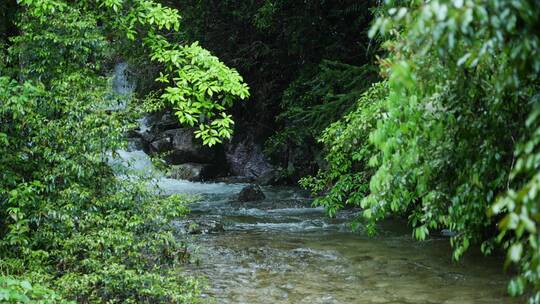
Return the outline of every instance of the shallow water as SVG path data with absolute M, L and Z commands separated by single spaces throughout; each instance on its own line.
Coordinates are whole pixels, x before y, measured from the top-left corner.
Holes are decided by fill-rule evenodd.
M 196 255 L 199 262 L 186 266 L 186 271 L 206 278 L 207 286 L 203 293 L 210 303 L 326 303 L 393 303 L 421 304 L 442 303 L 448 304 L 477 303 L 515 303 L 522 302 L 507 297 L 505 292 L 508 276 L 502 273 L 502 260 L 469 254 L 458 263 L 451 262 L 451 251 L 446 237 L 435 238 L 422 242 L 414 242 L 405 222 L 394 220 L 380 223 L 378 237 L 369 237 L 361 231 L 352 234 L 347 224 L 355 215 L 354 211 L 342 211 L 333 219 L 326 217 L 322 208 L 310 208 L 310 201 L 305 193 L 293 188 L 263 188 L 267 198 L 262 202 L 240 203 L 235 201 L 235 195 L 246 185 L 217 183 L 212 184 L 198 183 L 168 179 L 158 175 L 158 184 L 163 194 L 181 193 L 198 194 L 202 199 L 191 206 L 192 212 L 190 216 L 195 221 L 204 222 L 210 220 L 223 223 L 225 232 L 195 236 L 195 242 L 198 246 Z M 131 163 L 131 168 L 150 172 L 151 163 L 142 151 L 127 152 L 118 151 L 123 160 Z
M 424 242 L 413 242 L 406 223 L 396 220 L 382 223 L 379 228 L 379 236 L 372 238 L 361 232 L 351 233 L 346 223 L 355 215 L 353 211 L 340 212 L 336 219 L 328 219 L 321 208 L 308 208 L 310 201 L 295 189 L 263 188 L 268 197 L 265 201 L 256 203 L 239 203 L 234 201 L 234 195 L 238 189 L 238 185 L 220 185 L 222 191 L 221 195 L 214 193 L 208 198 L 192 206 L 194 218 L 216 220 L 225 224 L 225 232 L 198 237 L 200 264 L 189 267 L 190 272 L 207 277 L 208 287 L 204 293 L 216 303 L 454 303 L 513 303 L 505 294 L 507 277 L 501 272 L 501 260 L 468 254 L 460 263 L 452 263 L 450 249 L 446 238 L 434 238 Z

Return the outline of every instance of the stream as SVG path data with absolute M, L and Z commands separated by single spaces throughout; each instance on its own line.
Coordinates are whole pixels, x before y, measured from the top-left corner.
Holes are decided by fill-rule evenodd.
M 334 218 L 326 217 L 323 209 L 310 207 L 311 200 L 305 192 L 291 187 L 262 187 L 267 199 L 257 202 L 240 203 L 234 198 L 246 184 L 201 183 L 170 179 L 160 176 L 157 181 L 162 192 L 166 194 L 185 193 L 199 196 L 198 202 L 192 204 L 189 220 L 201 223 L 214 222 L 223 224 L 223 231 L 192 236 L 192 242 L 196 244 L 195 255 L 198 262 L 187 265 L 184 270 L 205 280 L 206 286 L 203 295 L 211 303 L 395 303 L 447 303 L 518 303 L 506 295 L 506 284 L 509 277 L 502 272 L 502 260 L 470 253 L 457 263 L 451 261 L 451 250 L 448 239 L 444 237 L 434 237 L 422 242 L 413 241 L 405 221 L 391 220 L 379 224 L 379 234 L 373 238 L 360 231 L 352 233 L 347 224 L 355 215 L 353 211 L 342 211 Z M 143 151 L 119 151 L 120 158 L 135 170 L 152 171 L 152 164 Z

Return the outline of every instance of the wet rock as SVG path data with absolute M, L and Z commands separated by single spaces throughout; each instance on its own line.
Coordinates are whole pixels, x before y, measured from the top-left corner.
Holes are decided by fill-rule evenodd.
M 148 147 L 151 142 L 156 138 L 156 136 L 155 134 L 148 131 L 144 131 L 139 133 L 140 137 L 143 141 L 144 144 Z M 149 150 L 148 148 L 147 150 Z
M 453 237 L 457 235 L 458 234 L 453 231 L 448 229 L 442 229 L 441 231 L 441 235 L 445 237 Z
M 177 128 L 168 130 L 155 134 L 152 132 L 147 132 L 140 134 L 144 141 L 148 143 L 149 151 L 152 153 L 164 154 L 165 161 L 169 164 L 176 165 L 193 162 L 198 163 L 217 163 L 219 158 L 218 157 L 218 149 L 204 146 L 200 140 L 194 138 L 193 128 Z
M 202 220 L 198 221 L 192 220 L 187 220 L 183 221 L 177 222 L 175 224 L 182 233 L 187 234 L 211 234 L 223 232 L 224 230 L 223 224 L 217 221 L 213 220 Z
M 173 114 L 169 112 L 164 112 L 161 116 L 155 123 L 154 125 L 154 129 L 159 132 L 165 131 L 166 130 L 178 128 L 179 126 L 178 118 L 173 115 Z
M 144 145 L 142 139 L 138 137 L 129 137 L 128 140 L 127 151 L 130 152 L 139 150 L 143 150 Z
M 260 186 L 255 184 L 253 184 L 245 187 L 241 190 L 238 196 L 238 201 L 243 202 L 264 200 L 265 196 Z
M 216 166 L 211 164 L 191 163 L 184 163 L 186 164 L 174 165 L 170 167 L 168 177 L 170 178 L 186 180 L 193 181 L 205 181 L 211 179 L 217 175 L 219 171 Z
M 367 261 L 371 261 L 375 259 L 371 256 L 367 255 L 363 255 L 361 256 L 356 256 L 353 258 L 354 262 L 359 263 L 365 262 Z
M 139 128 L 134 130 L 142 140 L 143 144 L 143 150 L 148 153 L 160 154 L 167 164 L 172 165 L 177 165 L 187 163 L 209 163 L 221 165 L 223 171 L 227 169 L 223 147 L 208 147 L 203 145 L 201 140 L 194 137 L 194 128 L 181 128 L 176 117 L 170 112 L 162 112 L 148 115 L 141 119 L 141 123 Z
M 456 281 L 461 280 L 466 276 L 462 273 L 456 272 L 442 272 L 437 275 L 438 276 L 443 279 L 448 281 L 449 280 Z
M 161 138 L 156 140 L 150 143 L 150 151 L 154 153 L 163 153 L 171 150 L 172 148 L 172 141 L 170 137 L 163 137 Z
M 205 146 L 198 140 L 194 138 L 193 129 L 183 128 L 178 129 L 166 130 L 163 134 L 171 139 L 171 152 L 166 158 L 167 162 L 174 165 L 188 162 L 211 163 L 215 161 L 216 157 L 216 149 Z
M 259 145 L 258 145 L 251 139 L 246 139 L 237 143 L 227 145 L 225 153 L 226 158 L 230 171 L 233 175 L 249 177 L 254 179 L 259 183 L 265 185 L 273 182 L 275 175 L 275 170 L 266 159 Z
M 138 126 L 137 128 L 129 130 L 125 133 L 125 137 L 129 139 L 132 138 L 136 138 L 140 137 L 140 131 Z

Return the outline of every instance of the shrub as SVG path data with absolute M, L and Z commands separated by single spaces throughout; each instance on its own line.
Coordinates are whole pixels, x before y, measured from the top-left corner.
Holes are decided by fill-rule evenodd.
M 0 276 L 0 302 L 16 304 L 20 303 L 39 304 L 73 304 L 75 303 L 62 300 L 55 292 L 40 285 L 32 285 L 29 281 L 16 279 L 16 278 Z
M 374 146 L 369 140 L 369 135 L 376 128 L 377 122 L 384 117 L 383 107 L 387 90 L 386 82 L 379 82 L 371 86 L 357 101 L 353 110 L 338 121 L 332 124 L 324 130 L 318 141 L 323 144 L 326 166 L 321 169 L 316 176 L 306 177 L 300 181 L 301 185 L 310 189 L 315 196 L 323 194 L 315 199 L 314 204 L 325 207 L 330 216 L 334 216 L 337 210 L 346 206 L 358 207 L 363 199 L 369 192 L 369 181 L 374 171 L 369 164 L 369 160 L 377 152 Z
M 190 259 L 186 242 L 176 235 L 171 220 L 186 213 L 183 197 L 160 198 L 147 189 L 148 184 L 131 179 L 121 180 L 115 177 L 108 163 L 108 153 L 123 146 L 122 136 L 131 125 L 129 112 L 109 112 L 106 92 L 95 79 L 75 74 L 61 79 L 51 80 L 53 91 L 45 91 L 43 86 L 26 82 L 22 85 L 5 77 L 0 78 L 0 121 L 0 143 L 2 178 L 0 182 L 1 217 L 0 264 L 3 273 L 19 277 L 23 276 L 34 282 L 45 282 L 65 298 L 82 302 L 141 303 L 154 302 L 191 303 L 196 301 L 199 282 L 181 275 L 179 266 Z
M 370 180 L 369 190 L 358 186 L 366 183 L 355 182 L 345 187 L 336 179 L 329 180 L 334 187 L 327 197 L 318 200 L 331 209 L 343 207 L 345 202 L 358 202 L 363 194 L 368 194 L 360 202 L 369 229 L 373 231 L 375 222 L 393 213 L 408 217 L 415 238 L 425 240 L 433 230 L 448 229 L 456 234 L 450 239 L 454 247 L 454 258 L 459 259 L 472 244 L 479 244 L 485 254 L 492 252 L 498 242 L 507 250 L 507 265 L 515 263 L 520 273 L 509 283 L 509 292 L 514 295 L 523 294 L 528 286 L 534 291 L 529 303 L 539 303 L 540 270 L 537 227 L 540 220 L 538 213 L 538 97 L 540 86 L 540 47 L 538 0 L 511 1 L 491 0 L 438 1 L 413 1 L 401 6 L 401 1 L 390 1 L 379 9 L 383 13 L 375 22 L 370 34 L 383 34 L 388 56 L 380 61 L 382 74 L 387 78 L 388 93 L 381 97 L 384 115 L 370 135 L 367 147 L 374 146 L 369 163 L 374 166 L 375 171 Z M 339 168 L 351 168 L 340 174 L 347 176 L 372 175 L 369 168 L 343 165 L 342 158 L 331 161 Z M 339 154 L 329 150 L 327 159 L 347 152 L 347 147 L 338 146 Z M 330 176 L 337 171 L 331 164 L 322 176 Z M 362 128 L 362 121 L 355 121 L 348 129 Z M 324 178 L 316 188 L 328 187 Z M 365 142 L 365 135 L 359 135 L 359 142 Z M 364 157 L 363 147 L 355 150 Z M 325 134 L 333 134 L 331 126 Z

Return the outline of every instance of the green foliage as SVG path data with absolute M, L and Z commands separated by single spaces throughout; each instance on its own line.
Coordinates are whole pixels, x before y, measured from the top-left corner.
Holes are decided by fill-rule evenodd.
M 355 0 L 337 1 L 319 0 L 315 1 L 267 0 L 240 1 L 232 0 L 216 1 L 183 0 L 169 2 L 182 10 L 184 27 L 191 39 L 199 40 L 203 46 L 210 49 L 226 63 L 237 68 L 249 83 L 251 93 L 249 106 L 238 103 L 233 109 L 237 129 L 240 133 L 237 139 L 251 137 L 261 144 L 265 143 L 270 157 L 282 170 L 283 176 L 294 181 L 303 174 L 316 172 L 319 160 L 320 148 L 315 139 L 324 128 L 341 117 L 375 78 L 372 67 L 364 66 L 371 58 L 374 45 L 362 31 L 367 31 L 371 17 L 369 9 L 376 1 L 359 1 Z
M 177 10 L 149 0 L 123 1 L 114 0 L 100 1 L 80 1 L 75 5 L 69 5 L 63 1 L 33 1 L 27 0 L 20 3 L 28 7 L 27 12 L 19 23 L 20 29 L 30 31 L 12 40 L 23 39 L 26 50 L 14 49 L 26 61 L 39 63 L 40 67 L 28 67 L 24 72 L 33 72 L 32 76 L 46 77 L 50 74 L 65 72 L 67 68 L 84 68 L 77 65 L 85 65 L 89 68 L 101 68 L 96 65 L 100 58 L 93 57 L 105 55 L 104 51 L 99 49 L 108 38 L 112 37 L 124 44 L 115 48 L 121 48 L 126 44 L 138 45 L 150 59 L 161 65 L 163 69 L 157 82 L 173 84 L 157 90 L 161 93 L 161 99 L 147 98 L 146 110 L 158 110 L 167 106 L 173 108 L 181 123 L 191 126 L 199 125 L 198 135 L 206 145 L 213 145 L 231 137 L 233 130 L 233 122 L 230 115 L 226 114 L 226 109 L 231 107 L 236 99 L 246 99 L 249 95 L 248 88 L 239 74 L 234 70 L 229 68 L 196 43 L 185 45 L 170 42 L 164 37 L 178 35 L 180 24 L 180 16 Z M 39 43 L 56 46 L 57 48 L 39 48 Z M 58 57 L 73 59 L 70 61 L 62 60 Z M 59 48 L 65 52 L 55 52 Z
M 191 258 L 183 236 L 177 234 L 171 221 L 186 214 L 185 198 L 175 196 L 164 198 L 156 196 L 148 181 L 116 177 L 109 163 L 116 150 L 125 147 L 124 136 L 133 126 L 138 113 L 133 102 L 124 111 L 110 106 L 124 99 L 111 93 L 106 75 L 120 48 L 131 48 L 161 61 L 163 71 L 171 74 L 176 85 L 182 84 L 186 99 L 205 93 L 204 99 L 186 103 L 200 108 L 200 113 L 206 117 L 195 122 L 209 134 L 199 134 L 208 145 L 230 135 L 233 123 L 224 111 L 233 104 L 234 96 L 247 97 L 247 89 L 236 72 L 227 68 L 208 52 L 196 45 L 173 46 L 162 38 L 180 28 L 178 12 L 153 1 L 84 1 L 70 2 L 58 0 L 37 1 L 26 0 L 9 4 L 13 11 L 2 25 L 16 28 L 0 38 L 0 136 L 0 272 L 0 297 L 11 302 L 61 303 L 64 298 L 86 303 L 193 303 L 198 301 L 200 287 L 198 281 L 183 274 L 180 267 Z
M 153 37 L 146 40 L 152 49 L 152 59 L 164 65 L 167 74 L 160 74 L 158 81 L 165 83 L 173 82 L 175 86 L 167 87 L 161 97 L 163 101 L 170 103 L 181 123 L 191 126 L 199 123 L 199 130 L 195 131 L 196 138 L 202 138 L 203 144 L 211 146 L 222 141 L 221 139 L 231 139 L 233 123 L 232 116 L 227 114 L 225 110 L 233 105 L 235 96 L 245 100 L 249 95 L 248 87 L 243 81 L 241 76 L 234 70 L 230 69 L 196 43 L 186 46 L 175 46 L 168 42 L 162 37 Z M 160 103 L 153 103 L 148 107 L 153 110 L 161 108 Z
M 354 107 L 357 100 L 375 78 L 375 73 L 370 65 L 361 67 L 325 60 L 314 71 L 306 71 L 285 90 L 281 106 L 283 111 L 275 118 L 284 124 L 285 128 L 270 137 L 266 143 L 266 153 L 276 158 L 287 154 L 289 166 L 283 174 L 287 176 L 304 175 L 312 172 L 308 168 L 316 168 L 318 164 L 313 162 L 317 161 L 316 156 L 319 152 L 320 147 L 316 144 L 316 139 L 325 128 L 349 112 Z M 302 151 L 297 157 L 288 151 Z
M 539 196 L 540 179 L 539 168 L 540 162 L 539 145 L 540 141 L 539 106 L 539 97 L 538 92 L 531 100 L 535 105 L 526 122 L 528 136 L 525 141 L 516 148 L 517 160 L 510 176 L 515 185 L 514 189 L 510 189 L 494 203 L 489 211 L 491 215 L 504 215 L 497 225 L 501 231 L 497 238 L 498 242 L 502 243 L 503 247 L 507 249 L 507 265 L 514 262 L 520 271 L 520 275 L 513 279 L 507 287 L 511 295 L 521 295 L 528 286 L 536 292 L 530 297 L 530 303 L 540 303 L 540 235 L 538 231 L 538 225 L 540 221 Z
M 99 64 L 103 61 L 107 45 L 105 38 L 96 26 L 97 16 L 90 14 L 81 14 L 80 10 L 57 1 L 22 1 L 21 3 L 30 6 L 15 22 L 21 34 L 11 37 L 10 42 L 14 44 L 9 49 L 12 64 L 18 63 L 18 72 L 24 74 L 27 79 L 38 79 L 46 84 L 51 78 L 63 73 L 67 74 L 85 69 L 92 70 L 100 70 Z
M 369 181 L 374 171 L 368 164 L 369 160 L 376 152 L 374 145 L 369 140 L 369 135 L 375 129 L 377 122 L 383 118 L 383 107 L 387 90 L 386 82 L 381 82 L 373 85 L 356 102 L 355 109 L 325 129 L 319 139 L 325 148 L 324 153 L 327 166 L 321 169 L 316 176 L 306 177 L 299 181 L 301 185 L 310 189 L 315 196 L 325 194 L 315 199 L 314 204 L 325 207 L 330 216 L 334 216 L 337 210 L 342 208 L 346 205 L 353 206 L 360 206 L 361 201 L 369 192 Z
M 518 272 L 507 288 L 515 296 L 531 291 L 529 303 L 540 303 L 539 193 L 540 185 L 540 42 L 539 0 L 464 0 L 388 1 L 374 9 L 380 13 L 369 34 L 382 38 L 388 55 L 379 61 L 384 80 L 377 83 L 371 68 L 371 57 L 378 42 L 358 33 L 371 19 L 368 8 L 374 1 L 206 1 L 186 0 L 171 4 L 186 8 L 186 29 L 182 33 L 179 10 L 151 0 L 20 0 L 0 3 L 0 231 L 0 300 L 6 302 L 62 303 L 64 298 L 84 302 L 123 303 L 197 303 L 199 281 L 183 276 L 180 265 L 189 260 L 188 244 L 176 233 L 170 221 L 186 213 L 185 197 L 158 198 L 147 188 L 148 183 L 117 179 L 108 163 L 111 152 L 123 147 L 123 136 L 134 124 L 134 108 L 112 112 L 110 105 L 119 102 L 110 92 L 105 74 L 118 55 L 135 59 L 158 79 L 151 92 L 138 92 L 148 111 L 171 106 L 181 123 L 199 128 L 195 135 L 209 146 L 230 138 L 235 125 L 227 110 L 250 95 L 242 76 L 196 43 L 184 43 L 199 39 L 250 79 L 256 108 L 235 108 L 248 125 L 264 126 L 263 139 L 276 128 L 280 130 L 268 141 L 268 149 L 289 175 L 313 173 L 320 166 L 318 174 L 300 181 L 319 197 L 314 201 L 333 215 L 341 208 L 360 207 L 369 232 L 375 232 L 375 222 L 392 214 L 408 217 L 415 239 L 425 240 L 434 230 L 449 229 L 456 234 L 451 239 L 456 260 L 475 243 L 487 254 L 499 243 L 507 252 L 507 266 L 514 265 Z M 324 160 L 317 159 L 323 146 Z
M 230 108 L 236 99 L 246 99 L 249 95 L 248 87 L 238 73 L 225 65 L 209 52 L 199 46 L 197 42 L 187 45 L 169 42 L 164 36 L 178 33 L 180 25 L 180 16 L 176 9 L 165 7 L 153 1 L 138 0 L 134 2 L 132 8 L 114 26 L 124 27 L 128 40 L 136 40 L 139 35 L 145 46 L 149 48 L 149 55 L 152 60 L 162 65 L 164 69 L 156 80 L 164 84 L 171 84 L 162 89 L 161 99 L 148 98 L 144 109 L 153 111 L 168 107 L 172 107 L 181 124 L 192 126 L 198 125 L 199 129 L 196 133 L 196 137 L 202 139 L 203 144 L 211 146 L 222 142 L 222 139 L 230 139 L 233 131 L 233 121 L 231 116 L 226 113 L 226 109 Z M 105 1 L 105 6 L 111 8 L 116 14 L 121 4 L 117 1 Z
M 1 214 L 0 267 L 5 274 L 30 277 L 33 281 L 46 282 L 67 298 L 74 298 L 80 301 L 119 303 L 134 303 L 158 301 L 176 303 L 192 303 L 197 296 L 198 282 L 184 277 L 179 273 L 179 265 L 188 259 L 187 245 L 176 236 L 170 222 L 185 213 L 186 209 L 179 197 L 159 199 L 146 189 L 146 184 L 116 180 L 107 162 L 107 153 L 123 146 L 122 137 L 131 125 L 125 113 L 119 112 L 110 113 L 104 105 L 109 103 L 103 95 L 108 91 L 90 78 L 74 75 L 63 79 L 53 80 L 49 92 L 41 85 L 33 85 L 28 81 L 21 85 L 5 77 L 0 78 L 0 98 L 3 102 L 0 111 L 0 120 L 6 122 L 0 128 L 1 140 L 0 151 L 3 156 L 0 161 L 2 176 L 0 183 Z
M 369 136 L 369 143 L 354 150 L 364 158 L 371 153 L 369 163 L 374 169 L 343 165 L 343 158 L 331 159 L 336 155 L 347 155 L 347 147 L 341 147 L 339 141 L 328 141 L 340 151 L 327 150 L 328 168 L 315 179 L 310 179 L 312 189 L 321 190 L 334 184 L 327 197 L 317 200 L 331 211 L 344 206 L 344 202 L 360 202 L 369 230 L 374 232 L 375 222 L 393 213 L 408 217 L 415 238 L 422 240 L 427 238 L 432 230 L 449 229 L 457 234 L 451 239 L 454 249 L 454 258 L 458 259 L 472 244 L 480 244 L 485 253 L 491 252 L 498 241 L 508 252 L 507 264 L 516 263 L 520 272 L 508 286 L 512 295 L 522 294 L 529 286 L 534 291 L 529 303 L 539 303 L 540 272 L 537 228 L 539 223 L 537 189 L 538 100 L 540 63 L 538 1 L 460 0 L 440 1 L 413 1 L 403 8 L 390 2 L 380 10 L 384 13 L 375 22 L 370 34 L 383 34 L 388 56 L 380 61 L 383 75 L 387 76 L 388 93 L 381 97 L 383 116 Z M 369 191 L 362 187 L 367 179 L 349 180 L 351 184 L 344 188 L 337 178 L 324 179 L 339 171 L 333 168 L 344 168 L 342 175 L 371 176 Z M 350 129 L 363 129 L 362 121 L 351 121 Z M 334 134 L 335 124 L 323 134 Z M 365 142 L 363 133 L 358 135 L 358 142 Z M 376 150 L 364 152 L 372 143 Z M 501 233 L 495 238 L 496 223 Z M 356 157 L 352 154 L 345 157 L 350 161 Z
M 51 255 L 61 267 L 61 273 L 55 282 L 61 292 L 80 301 L 118 303 L 150 303 L 155 301 L 170 303 L 192 303 L 197 301 L 199 284 L 196 280 L 183 276 L 180 266 L 190 259 L 187 244 L 179 237 L 171 223 L 174 219 L 185 214 L 186 210 L 183 199 L 179 197 L 172 197 L 165 199 L 157 199 L 141 187 L 125 184 L 113 189 L 105 197 L 95 198 L 88 201 L 94 207 L 80 214 L 80 220 L 76 226 L 81 227 L 65 236 L 57 235 L 60 239 L 55 240 L 59 246 L 51 250 Z M 53 225 L 48 233 L 55 234 L 59 227 Z M 69 195 L 79 195 L 77 192 Z
M 496 194 L 507 186 L 515 144 L 523 135 L 524 118 L 530 111 L 530 99 L 538 90 L 537 74 L 540 69 L 538 50 L 539 37 L 535 30 L 539 22 L 532 11 L 534 1 L 520 1 L 516 2 L 496 1 L 479 2 L 471 1 L 434 1 L 424 6 L 389 10 L 390 17 L 379 21 L 373 29 L 383 29 L 390 24 L 395 28 L 402 28 L 402 36 L 395 38 L 394 55 L 391 59 L 390 92 L 387 105 L 389 116 L 372 136 L 374 142 L 383 153 L 378 171 L 372 181 L 372 194 L 363 205 L 368 208 L 367 215 L 375 218 L 384 216 L 386 211 L 401 212 L 409 209 L 411 224 L 416 227 L 415 235 L 422 239 L 433 228 L 449 228 L 459 234 L 453 239 L 457 259 L 470 243 L 483 241 L 483 232 L 493 225 L 492 219 L 486 216 L 486 211 Z
M 312 63 L 317 64 L 323 59 L 343 60 L 349 64 L 358 60 L 362 61 L 366 53 L 366 47 L 370 44 L 362 45 L 356 45 L 360 42 L 365 42 L 366 37 L 357 34 L 367 29 L 371 16 L 369 8 L 376 5 L 376 1 L 365 0 L 361 1 L 355 0 L 333 1 L 317 0 L 306 2 L 300 2 L 292 0 L 263 0 L 255 1 L 256 5 L 250 6 L 256 8 L 255 14 L 250 14 L 251 22 L 259 32 L 277 35 L 284 48 L 290 54 L 294 54 L 299 64 Z
M 20 280 L 9 277 L 0 276 L 0 301 L 3 303 L 9 303 L 16 304 L 20 303 L 41 304 L 62 304 L 75 303 L 62 300 L 55 292 L 40 285 L 35 284 L 33 285 L 29 282 L 25 280 Z

